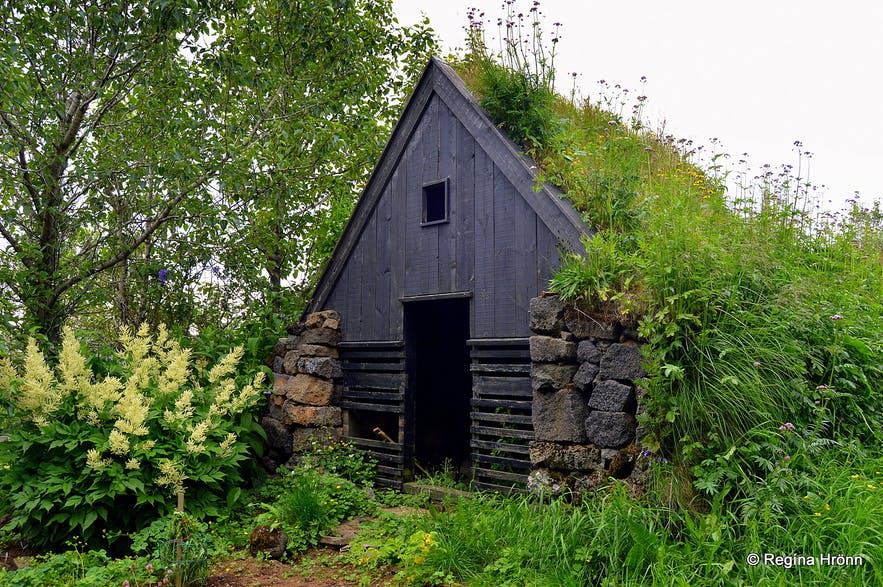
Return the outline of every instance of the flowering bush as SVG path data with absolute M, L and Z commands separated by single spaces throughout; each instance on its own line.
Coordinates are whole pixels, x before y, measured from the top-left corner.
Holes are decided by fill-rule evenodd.
M 21 374 L 6 364 L 0 366 L 0 392 L 13 407 L 15 416 L 9 442 L 0 443 L 0 462 L 6 470 L 0 479 L 0 491 L 7 495 L 13 517 L 10 528 L 20 530 L 27 541 L 36 545 L 59 545 L 72 536 L 80 536 L 88 545 L 109 544 L 173 510 L 177 491 L 186 492 L 188 510 L 201 515 L 216 515 L 239 500 L 242 463 L 251 445 L 259 450 L 262 433 L 252 409 L 259 400 L 263 372 L 247 385 L 237 387 L 235 371 L 243 350 L 237 347 L 212 368 L 192 368 L 189 351 L 170 339 L 162 325 L 152 337 L 145 325 L 136 333 L 123 329 L 113 373 L 100 379 L 93 374 L 71 329 L 65 330 L 57 367 L 50 368 L 34 342 L 30 340 Z

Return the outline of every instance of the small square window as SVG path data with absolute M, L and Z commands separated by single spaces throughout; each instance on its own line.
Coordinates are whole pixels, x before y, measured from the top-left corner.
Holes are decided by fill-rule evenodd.
M 421 225 L 427 225 L 439 223 L 448 222 L 448 178 L 440 181 L 435 182 L 424 185 L 422 191 L 422 212 Z

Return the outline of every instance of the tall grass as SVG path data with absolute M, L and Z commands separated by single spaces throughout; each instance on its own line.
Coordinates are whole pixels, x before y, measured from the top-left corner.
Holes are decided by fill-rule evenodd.
M 416 518 L 389 519 L 360 536 L 352 547 L 350 560 L 361 565 L 404 529 L 404 535 L 422 537 L 420 556 L 408 556 L 405 546 L 387 560 L 400 566 L 399 578 L 406 584 L 425 584 L 426 577 L 444 577 L 447 581 L 476 586 L 693 585 L 760 585 L 881 584 L 883 573 L 883 458 L 861 458 L 861 454 L 847 451 L 839 456 L 827 451 L 818 458 L 816 475 L 798 492 L 793 484 L 772 491 L 788 505 L 773 519 L 765 511 L 749 510 L 742 515 L 719 498 L 700 516 L 681 509 L 658 506 L 663 497 L 654 494 L 646 501 L 632 497 L 622 485 L 614 484 L 574 506 L 562 498 L 542 503 L 527 497 L 504 498 L 485 495 L 457 503 Z M 825 554 L 850 556 L 849 565 L 823 560 Z M 751 554 L 760 555 L 760 564 L 753 565 L 748 561 Z M 783 557 L 779 561 L 764 559 L 764 555 Z
M 725 154 L 714 152 L 705 169 L 695 161 L 699 146 L 648 130 L 640 115 L 645 97 L 640 96 L 629 120 L 625 120 L 614 99 L 578 100 L 559 97 L 519 114 L 515 79 L 554 80 L 554 73 L 536 73 L 552 64 L 531 53 L 531 47 L 543 47 L 538 25 L 525 29 L 536 36 L 531 43 L 504 42 L 501 62 L 494 61 L 481 43 L 458 67 L 486 105 L 503 98 L 510 104 L 500 126 L 517 137 L 537 127 L 555 131 L 540 140 L 521 144 L 541 165 L 541 180 L 555 183 L 582 213 L 585 223 L 597 232 L 583 254 L 567 258 L 549 287 L 566 298 L 620 320 L 637 322 L 644 338 L 648 372 L 645 446 L 683 463 L 684 472 L 701 462 L 727 453 L 753 431 L 773 423 L 791 422 L 806 427 L 816 421 L 822 409 L 830 424 L 825 429 L 830 439 L 853 439 L 879 447 L 883 412 L 883 210 L 853 206 L 840 214 L 813 214 L 808 179 L 787 165 L 777 176 L 769 169 L 734 194 L 727 193 Z M 501 32 L 520 41 L 524 35 L 518 25 Z M 747 454 L 743 465 L 760 472 Z

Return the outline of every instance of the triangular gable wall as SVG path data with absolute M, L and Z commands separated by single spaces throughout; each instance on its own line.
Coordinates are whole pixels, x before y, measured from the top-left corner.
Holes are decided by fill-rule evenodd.
M 575 251 L 581 250 L 580 237 L 588 232 L 573 207 L 548 185 L 536 192 L 532 162 L 492 124 L 453 71 L 443 61 L 431 59 L 389 141 L 320 280 L 307 312 L 330 308 L 341 312 L 344 340 L 402 340 L 401 300 L 415 296 L 443 294 L 472 296 L 471 337 L 494 338 L 527 336 L 527 305 L 558 267 L 558 244 Z M 421 185 L 446 177 L 450 184 L 450 222 L 435 226 L 420 226 Z

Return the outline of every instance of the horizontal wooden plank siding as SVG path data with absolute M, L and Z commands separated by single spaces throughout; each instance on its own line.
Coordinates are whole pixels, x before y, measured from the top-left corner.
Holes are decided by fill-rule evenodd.
M 532 423 L 532 392 L 531 387 L 529 345 L 527 338 L 506 338 L 502 339 L 473 339 L 469 341 L 473 387 L 471 422 L 471 456 L 475 481 L 479 488 L 496 491 L 520 491 L 526 482 L 530 467 L 528 443 L 534 438 Z
M 403 441 L 406 374 L 404 346 L 403 341 L 372 341 L 368 342 L 345 342 L 340 344 L 340 353 L 343 370 L 343 381 L 340 404 L 344 414 L 344 438 L 357 447 L 368 452 L 378 464 L 376 480 L 379 486 L 399 488 L 402 482 L 404 457 Z M 375 432 L 376 427 L 391 437 L 392 443 Z

